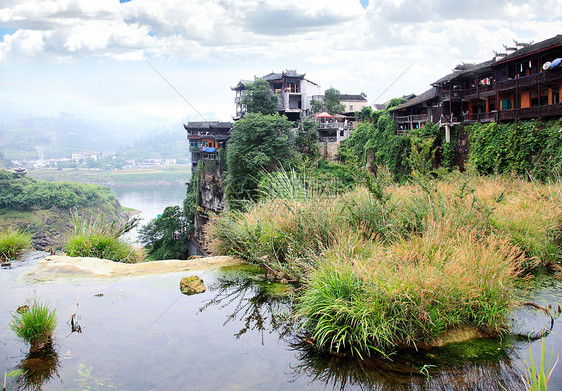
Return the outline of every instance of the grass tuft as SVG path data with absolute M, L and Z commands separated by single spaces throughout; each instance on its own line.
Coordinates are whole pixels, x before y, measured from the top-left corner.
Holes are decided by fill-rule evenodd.
M 27 310 L 19 312 L 13 315 L 13 319 L 10 326 L 19 338 L 30 344 L 31 350 L 36 350 L 41 349 L 48 345 L 52 342 L 54 332 L 57 323 L 56 312 L 50 309 L 48 303 L 42 303 L 34 299 L 28 306 Z
M 14 259 L 24 250 L 30 247 L 32 238 L 30 233 L 20 230 L 11 228 L 7 228 L 0 232 L 0 260 L 10 260 Z
M 112 260 L 127 263 L 135 263 L 145 261 L 145 255 L 142 249 L 138 249 L 128 242 L 122 239 L 122 235 L 136 225 L 137 221 L 135 220 L 123 226 L 118 226 L 114 220 L 111 224 L 105 224 L 100 216 L 92 219 L 81 219 L 76 212 L 72 219 L 72 224 L 74 228 L 74 233 L 69 236 L 66 241 L 65 250 L 68 255 L 72 257 L 92 257 Z

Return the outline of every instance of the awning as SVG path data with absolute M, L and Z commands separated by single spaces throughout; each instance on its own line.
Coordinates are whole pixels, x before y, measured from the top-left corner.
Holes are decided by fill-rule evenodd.
M 204 152 L 211 153 L 216 152 L 216 148 L 210 147 L 206 147 L 202 148 L 203 153 Z
M 318 114 L 314 117 L 319 118 L 334 118 L 334 116 L 333 116 L 327 112 L 322 112 Z

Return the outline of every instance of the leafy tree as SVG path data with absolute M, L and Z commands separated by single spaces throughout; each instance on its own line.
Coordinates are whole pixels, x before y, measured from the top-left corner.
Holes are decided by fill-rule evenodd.
M 294 143 L 296 151 L 300 153 L 313 159 L 317 158 L 319 154 L 318 149 L 317 143 L 318 139 L 318 134 L 317 130 L 318 124 L 315 122 L 310 120 L 300 121 L 299 126 L 298 126 Z
M 317 101 L 319 100 L 312 99 L 310 103 L 311 105 L 311 111 L 314 113 L 318 113 L 324 111 L 324 105 L 322 101 Z
M 274 114 L 277 112 L 277 97 L 272 93 L 268 82 L 262 78 L 258 78 L 252 83 L 246 85 L 246 90 L 242 98 L 241 103 L 245 108 L 247 113 L 260 113 L 265 115 Z
M 291 131 L 292 123 L 285 117 L 278 114 L 272 115 L 265 115 L 257 113 L 249 113 L 235 123 L 227 149 L 227 195 L 229 199 L 251 199 L 255 197 L 255 191 L 263 172 L 272 172 L 281 166 L 286 167 L 294 154 L 291 141 L 292 135 Z
M 365 106 L 359 111 L 355 111 L 355 116 L 358 121 L 367 122 L 371 123 L 372 121 L 372 117 L 373 111 L 371 106 Z
M 339 113 L 343 112 L 345 109 L 345 105 L 341 103 L 341 96 L 340 91 L 332 87 L 325 91 L 324 100 L 324 104 L 326 111 L 333 115 Z
M 184 259 L 188 257 L 189 253 L 189 243 L 187 239 L 187 235 L 192 232 L 193 228 L 188 222 L 185 215 L 179 206 L 174 206 L 166 208 L 161 216 L 152 220 L 141 228 L 139 232 L 139 239 L 146 247 L 150 256 L 156 260 L 167 259 Z

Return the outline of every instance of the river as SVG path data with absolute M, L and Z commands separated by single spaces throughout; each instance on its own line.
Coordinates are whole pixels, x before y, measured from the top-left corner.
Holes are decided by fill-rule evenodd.
M 182 206 L 184 200 L 186 195 L 186 185 L 150 186 L 130 185 L 112 188 L 122 206 L 135 209 L 141 212 L 137 215 L 142 218 L 140 225 L 141 226 L 146 224 L 163 212 L 166 207 L 171 206 Z M 137 241 L 138 228 L 129 233 L 128 238 L 133 241 Z

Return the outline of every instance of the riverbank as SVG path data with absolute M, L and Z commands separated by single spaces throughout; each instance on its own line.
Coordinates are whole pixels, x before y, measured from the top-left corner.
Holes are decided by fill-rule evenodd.
M 69 181 L 96 184 L 116 188 L 124 186 L 170 186 L 183 185 L 191 180 L 191 167 L 185 166 L 167 166 L 165 167 L 136 168 L 105 171 L 101 170 L 76 169 L 70 170 L 32 170 L 28 172 L 28 175 L 34 178 L 54 182 Z

